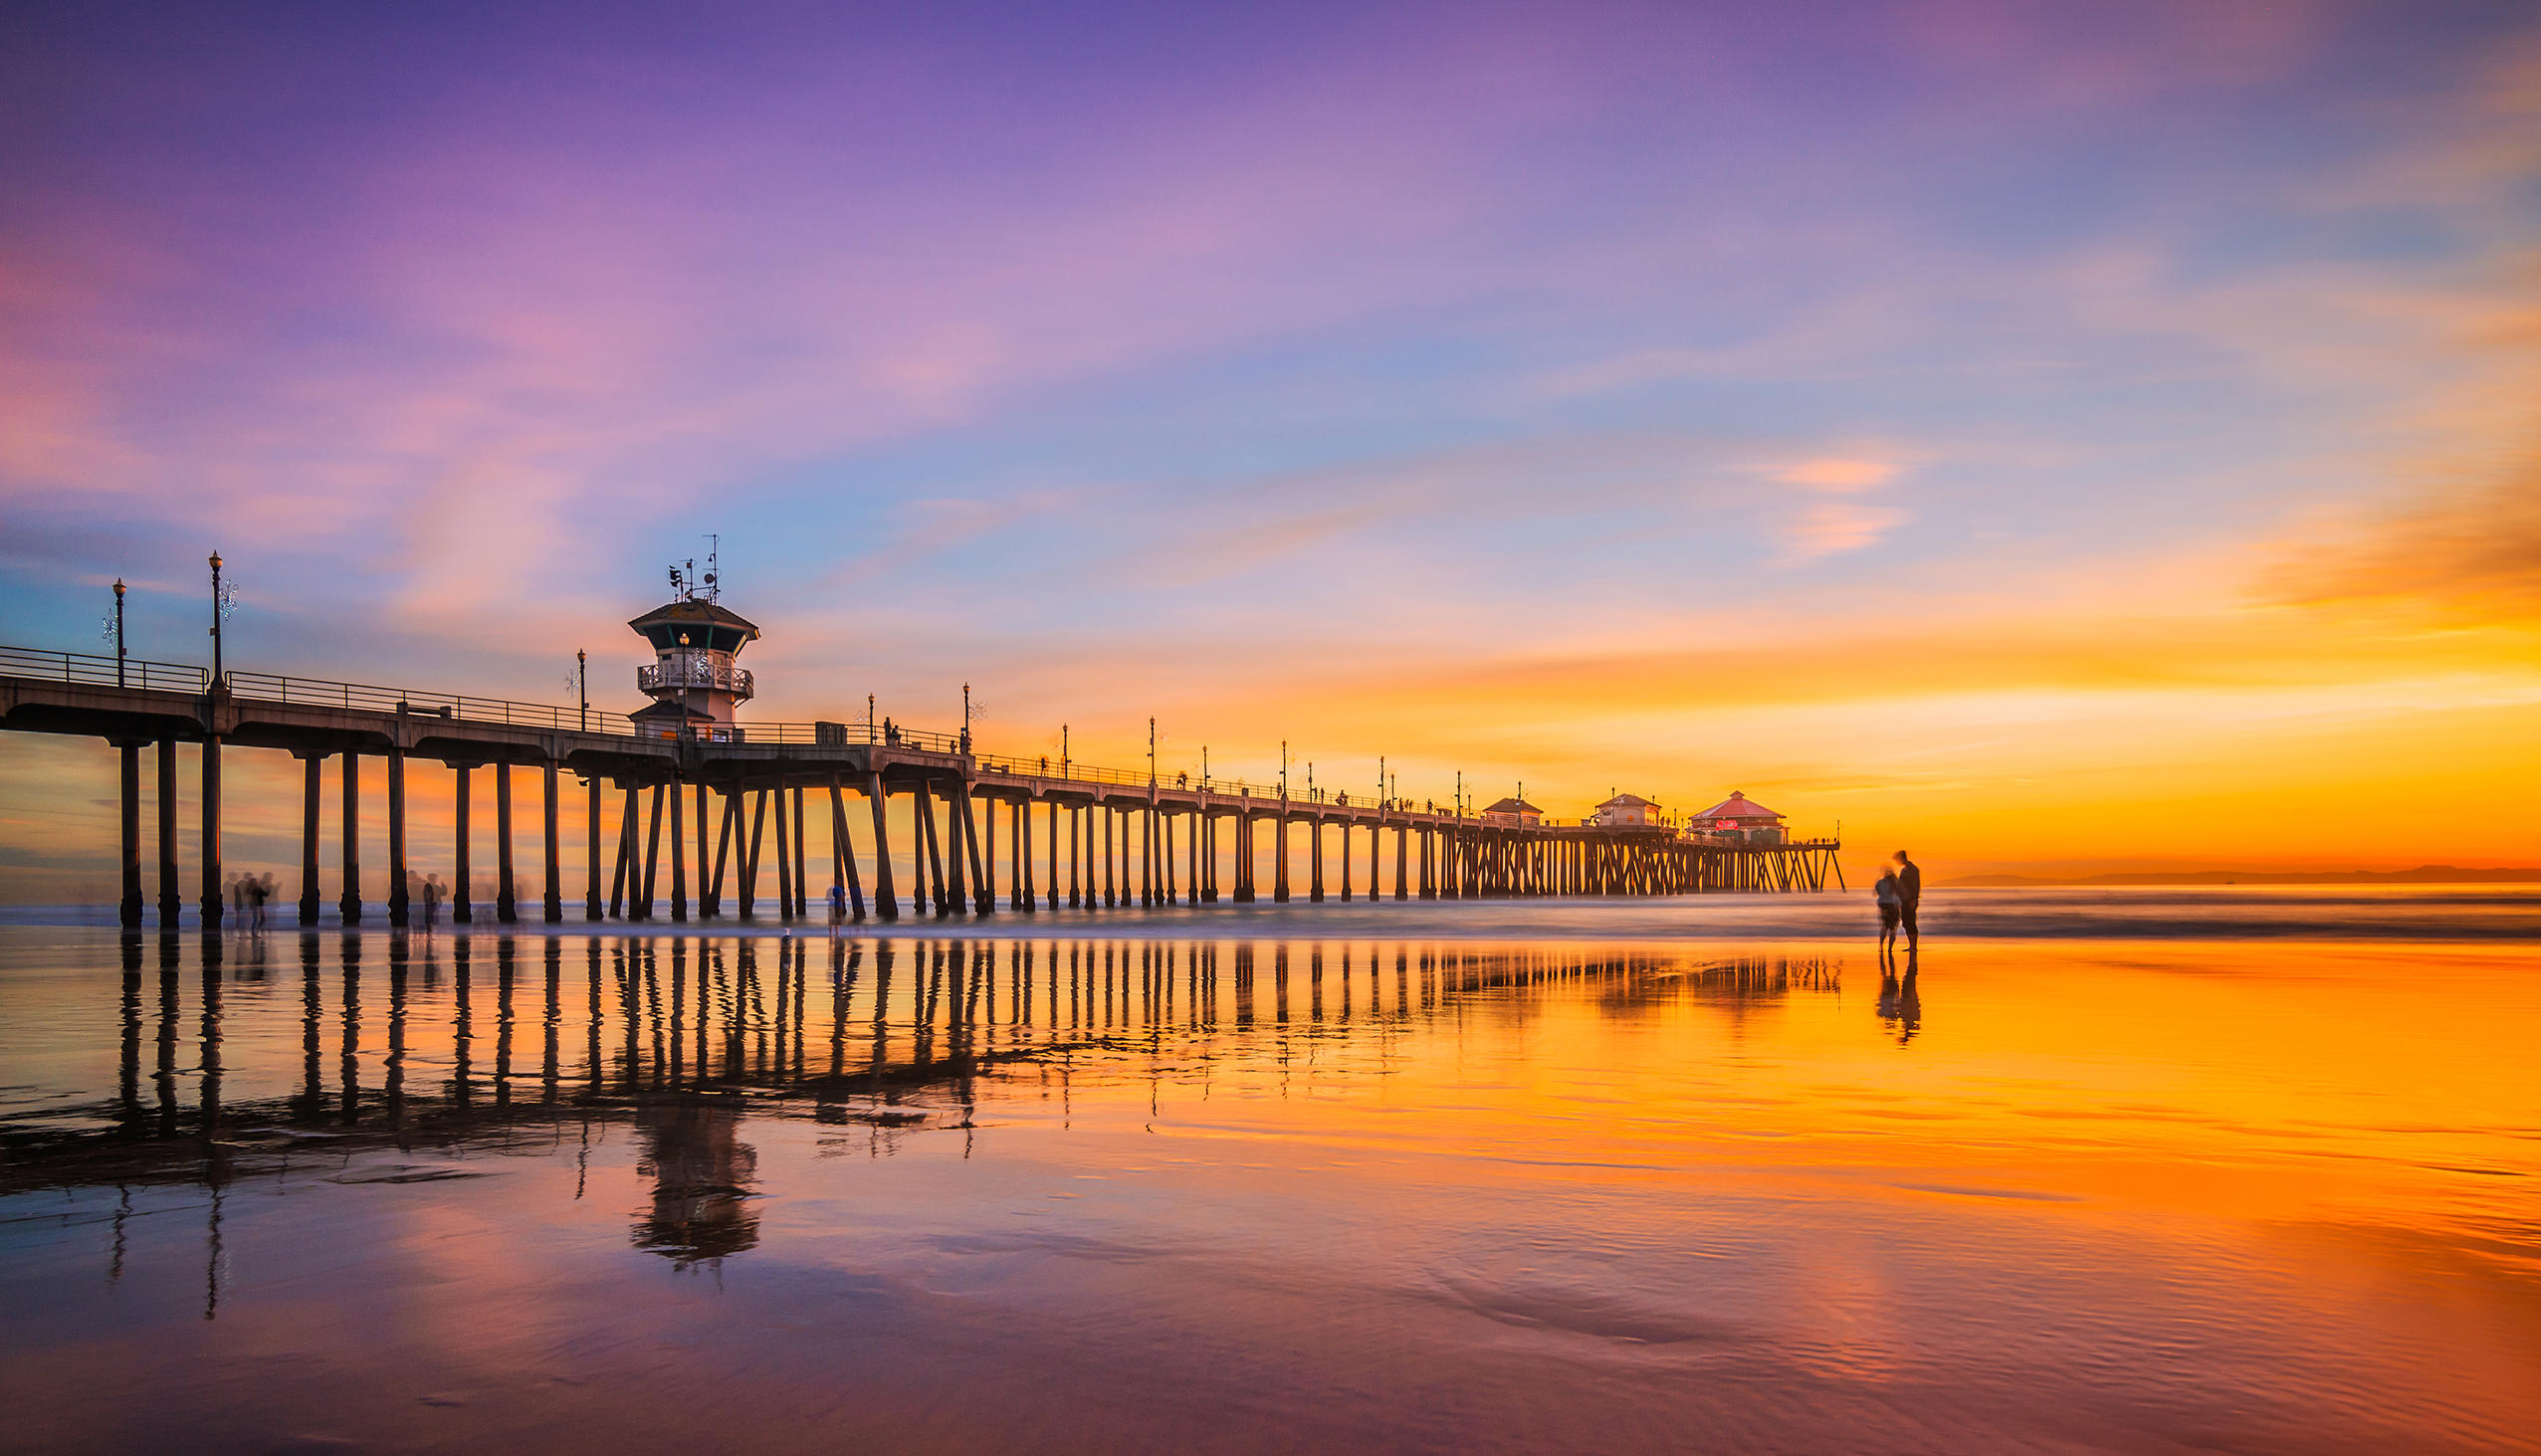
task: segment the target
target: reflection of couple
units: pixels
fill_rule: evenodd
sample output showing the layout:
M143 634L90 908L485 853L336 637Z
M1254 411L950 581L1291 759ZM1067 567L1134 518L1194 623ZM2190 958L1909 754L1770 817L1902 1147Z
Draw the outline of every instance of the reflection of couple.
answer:
M1921 1029L1922 1011L1914 956L1910 952L1901 978L1890 965L1883 965L1877 1013L1882 1022L1895 1032L1900 1046L1908 1044Z
M1901 924L1909 956L1915 952L1919 941L1917 911L1920 895L1920 870L1901 849L1884 868L1874 890L1881 921L1879 943L1883 955L1892 954Z

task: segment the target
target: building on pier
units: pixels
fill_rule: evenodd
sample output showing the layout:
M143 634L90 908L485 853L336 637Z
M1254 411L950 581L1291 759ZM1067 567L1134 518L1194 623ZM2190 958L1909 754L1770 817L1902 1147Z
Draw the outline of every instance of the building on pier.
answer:
M1786 817L1750 800L1741 791L1733 791L1730 797L1694 816L1688 827L1694 832L1713 839L1758 844L1782 844L1786 837Z
M753 624L708 597L697 597L683 588L680 597L628 623L656 651L656 663L638 669L637 687L654 701L628 715L641 734L679 738L684 725L697 736L709 742L741 741L735 719L739 705L753 696L752 673L736 666L737 655L760 634Z
M1634 794L1618 792L1594 808L1588 823L1592 827L1648 827L1660 824L1659 803Z
M1485 825L1496 827L1535 828L1542 826L1543 810L1521 798L1509 797L1497 801L1482 811L1481 820Z

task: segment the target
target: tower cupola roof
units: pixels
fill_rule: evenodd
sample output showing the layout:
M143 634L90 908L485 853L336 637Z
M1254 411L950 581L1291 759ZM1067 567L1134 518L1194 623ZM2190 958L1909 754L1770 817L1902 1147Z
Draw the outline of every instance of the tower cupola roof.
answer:
M665 652L678 649L683 634L690 638L689 647L694 650L734 654L760 635L755 624L710 600L692 598L677 599L629 621L629 627L646 637L656 648Z

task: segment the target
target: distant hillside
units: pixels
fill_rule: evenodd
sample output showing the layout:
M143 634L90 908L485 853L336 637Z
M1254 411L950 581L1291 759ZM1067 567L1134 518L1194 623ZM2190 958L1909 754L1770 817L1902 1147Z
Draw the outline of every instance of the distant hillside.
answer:
M2466 869L2452 866L2434 865L2396 871L2346 871L2270 872L2227 870L2116 873L2074 878L2053 878L2004 874L1975 875L1943 883L1956 888L1995 888L2138 886L2436 884L2541 884L2541 869Z

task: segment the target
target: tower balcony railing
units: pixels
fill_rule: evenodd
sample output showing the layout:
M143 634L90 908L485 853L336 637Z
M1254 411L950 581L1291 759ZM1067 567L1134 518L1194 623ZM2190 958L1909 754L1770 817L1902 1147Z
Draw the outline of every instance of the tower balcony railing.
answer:
M684 665L678 662L641 666L636 673L639 691L651 693L684 688L732 693L737 699L748 699L753 693L752 673L728 664L697 657Z

